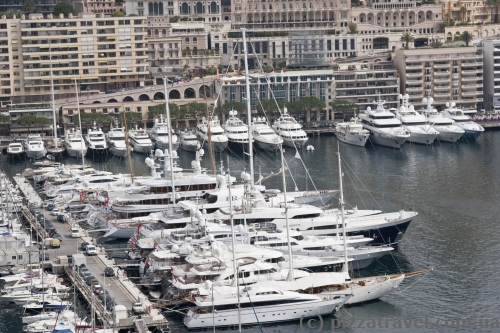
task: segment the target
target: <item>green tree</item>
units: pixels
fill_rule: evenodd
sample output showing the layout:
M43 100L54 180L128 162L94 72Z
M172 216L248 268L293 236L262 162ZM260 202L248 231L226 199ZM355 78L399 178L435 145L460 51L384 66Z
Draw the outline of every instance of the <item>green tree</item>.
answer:
M431 44L433 48L438 48L443 47L443 43L439 40L438 39L434 40Z
M180 16L175 16L170 18L170 23L175 23L179 21L180 20Z
M110 125L113 121L113 119L111 115L99 113L81 113L80 116L82 125L85 124L85 125L92 126L95 122L97 126ZM78 117L73 117L73 120L76 126L80 125Z
M111 16L114 17L124 17L125 15L125 13L121 11L116 11L112 13Z
M30 13L35 12L36 8L36 5L34 1L32 0L24 0L23 3L22 10L27 13Z
M153 106L148 107L148 119L159 119L161 114L165 120L166 112L165 105L164 103ZM178 105L173 103L169 103L169 108L171 119L179 117L180 113L179 107Z
M332 108L335 113L344 113L342 114L358 113L359 111L359 107L357 104L341 99L337 99L331 103Z
M405 33L401 36L400 41L405 44L405 49L409 49L410 43L413 43L414 41L415 40L413 35L409 33Z
M10 130L11 119L10 115L6 115L0 114L0 134L1 132L4 136L5 135L9 134Z
M206 115L207 105L208 104L196 102L189 102L191 103L184 104L179 107L180 111L180 117L183 118L194 118Z
M129 127L133 124L138 122L142 120L142 113L134 112L125 112L125 117L126 119L127 127ZM125 126L123 116L123 111L118 118L118 119L120 126Z
M320 111L325 109L326 105L323 101L313 96L309 96L309 97L302 98L300 101L300 107L301 105L303 111L310 112L315 112Z
M357 28L357 24L353 22L350 22L348 25L349 30L350 34L356 34L358 32Z
M227 71L227 72L231 73L235 71L234 70L232 66L230 64Z
M55 17L59 17L59 14L64 14L64 17L68 17L68 15L73 13L74 12L74 8L69 4L65 2L58 2L54 8L53 14Z
M0 15L1 16L5 15L7 19L12 19L15 15L17 18L21 18L19 17L24 13L20 10L16 10L10 9L4 12L1 12Z
M263 67L262 65L262 69L264 73L268 73L273 69L272 67L268 65L264 65Z
M278 114L283 111L283 110L285 106L285 102L283 101L268 100L264 100L258 104L257 109L259 113L263 113L269 117L275 114Z
M35 126L36 118L38 117L31 115L20 116L16 121L16 124L23 127L28 127L28 131L30 131L30 129L34 124Z
M42 133L44 129L44 127L45 127L51 124L53 122L49 119L44 117L36 117L35 115L34 124L35 126L39 126L42 127Z
M459 37L460 40L464 42L465 42L466 46L469 46L469 44L472 40L473 39L473 35L468 31L464 31Z
M286 69L286 61L282 61L278 63L276 67L277 67L278 70L285 69Z
M216 70L214 66L209 66L206 70L206 75L214 75L216 74Z
M215 114L219 114L221 118L224 116L228 115L229 111L234 110L238 111L239 115L240 114L246 113L247 107L245 103L233 102L229 102L227 103L226 103L221 107L216 108L215 113Z

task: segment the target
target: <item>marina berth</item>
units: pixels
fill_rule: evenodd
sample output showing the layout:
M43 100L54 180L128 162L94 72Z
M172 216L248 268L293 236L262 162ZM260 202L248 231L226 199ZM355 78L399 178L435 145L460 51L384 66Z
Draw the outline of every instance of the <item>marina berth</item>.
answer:
M300 148L304 146L308 140L307 134L305 132L302 128L302 125L300 124L292 117L287 113L287 109L285 106L283 109L283 114L273 123L272 127L277 134L282 137L284 146L295 147Z
M136 124L136 128L129 130L128 135L133 151L137 153L150 154L153 148L153 144L149 136L146 131L140 128L139 129Z
M475 140L484 132L484 128L480 125L472 121L468 114L472 114L475 111L468 110L467 114L461 109L457 108L455 102L446 102L446 108L442 112L443 116L450 119L454 121L456 125L464 130L463 138Z
M116 127L112 128L106 135L106 140L108 144L110 153L115 156L120 157L126 157L128 152L130 154L131 149L126 141L126 137L124 128L118 127L118 125L116 122Z
M234 110L229 111L229 116L224 126L224 132L228 139L228 143L234 148L243 150L247 147L249 138L248 133L248 129L247 125L243 123L244 122L237 117L238 112Z
M198 122L196 130L196 134L203 147L208 148L209 143L211 143L213 152L220 152L226 149L228 145L228 138L220 124L220 121L218 117L214 115L210 115L208 119L206 117L202 117L200 122Z
M28 159L33 159L35 160L44 158L47 153L43 140L42 140L40 135L36 134L29 134L27 138L24 142L24 150Z
M277 151L283 142L283 138L277 134L269 125L264 117L253 118L251 129L254 140L258 147L265 150L273 152Z
M335 135L337 139L345 143L357 146L364 147L370 135L369 131L363 128L363 125L359 121L357 117L353 117L349 122L345 122L337 123L335 129Z
M101 128L97 126L94 121L93 127L89 129L87 133L84 137L89 151L92 154L102 154L106 152L108 147L106 141L104 134Z
M151 139L155 144L156 149L167 149L169 145L169 124L166 119L163 118L163 115L160 115L160 120L156 119L153 126L150 130L150 135ZM172 131L171 135L172 139L172 145L175 149L179 144L177 135Z
M69 156L74 157L78 157L85 156L88 149L85 143L85 141L81 133L72 129L73 130L68 130L62 144L65 148Z
M7 153L9 157L20 157L25 153L24 150L23 144L20 142L13 142L8 144Z
M439 132L437 139L440 141L447 142L455 143L462 137L465 132L461 127L457 126L454 120L450 118L444 117L442 113L438 112L435 108L432 107L433 99L432 97L428 98L423 98L423 103L425 103L427 107L422 108L421 112L424 116L428 125L432 126L435 130Z
M180 134L180 148L183 150L191 152L195 152L197 150L201 149L201 147L195 132L189 131L185 131Z

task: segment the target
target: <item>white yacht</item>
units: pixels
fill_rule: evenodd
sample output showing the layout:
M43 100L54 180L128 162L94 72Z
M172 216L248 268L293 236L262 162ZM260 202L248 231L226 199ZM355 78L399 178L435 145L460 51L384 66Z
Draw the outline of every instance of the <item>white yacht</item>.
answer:
M369 131L363 128L362 124L359 123L357 116L348 122L337 123L335 129L335 135L337 139L345 143L357 146L364 147L369 137L370 133Z
M24 147L26 154L27 158L32 159L40 159L44 158L47 153L45 147L40 135L36 134L29 134L27 139L26 139L24 143Z
M97 127L96 123L94 121L93 127L89 129L86 135L85 136L85 140L88 148L93 154L106 152L107 148L108 148L107 145L104 134L101 128Z
M140 153L144 153L149 154L153 148L153 144L151 140L146 131L137 127L128 131L129 139L134 152Z
M67 132L63 144L69 156L74 157L80 157L85 155L87 151L87 147L83 138L80 132L73 129Z
M106 141L108 142L109 148L110 153L116 156L121 157L127 157L127 144L125 140L125 133L124 128L119 127L115 127L110 130L106 135ZM129 151L131 150L129 146Z
M13 157L19 157L23 155L24 153L24 148L21 142L13 142L8 144L7 152L8 156Z
M154 124L150 131L150 135L152 140L155 144L156 148L164 150L164 149L169 148L169 137L168 133L169 129L169 125L166 119L164 120L162 115L160 115L160 120L156 119ZM171 135L172 139L172 146L176 149L178 145L178 139L176 134L172 133Z
M404 128L411 134L407 141L415 143L424 144L428 145L433 143L436 138L439 134L439 132L427 123L425 116L422 115L415 111L414 106L409 104L409 94L403 95L400 94L399 97L402 102L399 109L388 109L395 113L397 119L401 121Z
M465 131L463 137L467 139L471 139L475 140L484 132L484 128L478 124L472 121L468 115L466 115L462 109L457 108L455 102L447 102L446 105L447 108L442 111L442 115L447 118L451 119L461 128Z
M199 143L198 138L195 133L194 133L190 131L187 131L180 134L180 147L182 150L194 152L195 151L199 148Z
M434 108L432 106L433 98L423 98L423 103L427 104L427 108L422 108L421 112L424 116L427 123L440 133L438 135L438 140L453 143L458 141L462 136L465 132L463 129L456 125L454 120L445 117Z
M283 138L274 132L272 128L269 125L264 117L259 117L257 118L253 118L253 120L251 128L254 140L259 147L265 150L272 151L277 151L283 142Z
M388 111L384 107L385 101L380 99L376 103L377 107L374 111L369 106L365 112L359 115L364 128L370 131L370 139L373 143L384 146L395 148L401 148L405 141L409 138L410 134L406 129L402 127L402 123L396 118L394 114Z
M297 122L294 118L288 115L286 107L284 107L282 116L274 122L272 126L276 133L282 137L284 146L287 146L300 148L304 146L308 139L306 132L302 129L302 125Z
M197 124L196 134L198 138L204 146L208 146L208 143L211 142L213 150L216 152L220 152L227 148L228 142L228 137L224 133L224 131L220 124L220 121L217 116L210 116L209 119L203 117L200 123Z
M332 314L342 307L351 297L347 292L341 296L327 296L321 297L315 294L304 294L271 288L246 286L247 287L215 287L208 283L206 288L200 288L197 295L193 295L193 300L195 307L189 309L184 318L184 325L189 328L200 328L218 326L232 326L240 324L247 325L259 323L273 323Z
M245 150L247 148L249 136L248 135L248 128L246 124L244 124L242 120L237 117L237 111L231 110L229 112L229 116L224 126L224 130L230 144L237 148Z

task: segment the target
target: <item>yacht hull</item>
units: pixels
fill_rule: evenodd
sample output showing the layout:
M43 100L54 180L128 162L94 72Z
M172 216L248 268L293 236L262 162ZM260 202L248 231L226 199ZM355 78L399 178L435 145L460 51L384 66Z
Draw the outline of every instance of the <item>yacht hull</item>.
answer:
M34 151L26 150L26 154L27 158L32 159L43 159L46 155L47 153L45 149L44 150Z
M189 144L183 143L181 142L180 148L183 150L187 151L194 152L197 150L198 143L197 142L194 144Z
M463 138L468 139L475 140L485 131L483 130L469 130L465 129L464 128L465 132L462 137Z
M135 144L131 142L131 146L132 146L134 152L139 153L145 154L149 154L153 148L153 146L147 146Z
M125 148L117 148L113 146L110 146L109 150L112 155L119 157L126 157L127 155L127 149Z
M66 146L66 150L69 156L72 157L81 157L82 155L82 150L80 149L68 148L70 147ZM87 148L86 146L83 150L83 154L84 156L87 152Z
M229 140L228 144L230 148L239 151L244 151L249 149L247 149L248 145L248 142L237 142Z
M437 133L422 133L410 132L410 137L406 140L409 142L427 145L432 144L438 135Z
M354 134L346 133L348 134L340 133L336 132L335 134L338 140L347 144L353 145L355 146L364 147L369 137L368 135L362 135Z
M277 143L273 143L257 140L259 139L255 139L255 142L259 148L263 149L263 150L275 152L276 151L279 149L279 144Z
M345 302L347 298L334 295L330 298L339 297L336 299L317 302L295 303L280 305L260 306L256 308L242 308L238 317L238 310L227 310L217 311L215 314L211 313L194 313L191 309L184 318L185 327L192 328L216 327L238 325L240 321L242 325L250 325L258 323L274 323L300 319L307 317L316 317L320 315L324 315L331 314L338 310Z
M403 145L406 142L407 138L406 136L389 136L383 133L371 131L370 138L371 141L375 144L382 146L393 148L400 149Z
M309 138L293 139L282 137L283 139L283 144L284 146L301 148L302 147L307 143L308 139Z
M455 143L456 142L462 137L464 132L459 132L447 130L445 128L439 127L434 127L438 132L439 130L439 134L437 138L440 141Z
M227 147L228 146L228 142L212 142L212 150L215 152L220 152L224 151ZM208 150L208 143L209 142L205 141L204 145Z

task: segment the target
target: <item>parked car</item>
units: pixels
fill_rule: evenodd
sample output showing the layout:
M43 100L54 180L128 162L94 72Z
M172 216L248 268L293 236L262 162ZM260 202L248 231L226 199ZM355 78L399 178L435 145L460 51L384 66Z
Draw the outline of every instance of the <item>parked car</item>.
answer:
M87 242L83 242L81 245L80 249L83 251L86 251L86 247L90 244Z
M111 267L106 267L104 271L104 274L106 277L110 277L115 276L115 273L113 268Z
M132 310L137 314L142 314L146 312L145 308L142 303L134 303L132 307Z
M54 233L56 234L52 235L52 238L59 240L59 242L62 242L63 238L59 233Z
M59 215L58 217L58 221L64 223L68 220L67 219L66 216L62 215Z
M90 275L90 271L87 269L89 268L84 267L82 268L80 268L79 271L80 276L84 276L85 272L89 272L89 273Z
M50 203L49 205L48 203L47 210L52 211L55 207L56 206L52 203Z
M60 214L60 213L59 209L55 208L52 210L52 215L55 216L61 215Z
M72 228L71 231L71 237L74 238L79 238L80 236L80 230L76 228Z
M86 254L89 255L97 255L97 250L95 246L90 244L86 246Z

